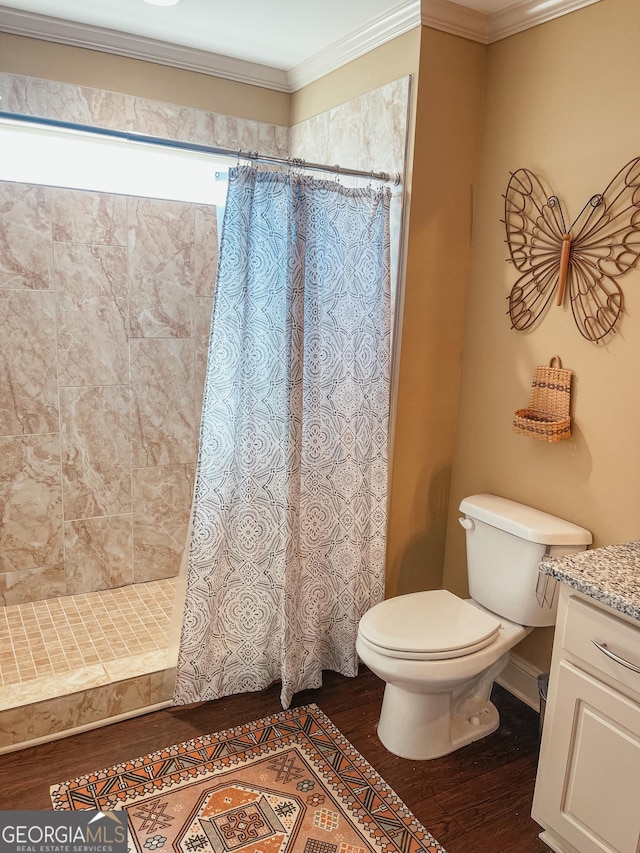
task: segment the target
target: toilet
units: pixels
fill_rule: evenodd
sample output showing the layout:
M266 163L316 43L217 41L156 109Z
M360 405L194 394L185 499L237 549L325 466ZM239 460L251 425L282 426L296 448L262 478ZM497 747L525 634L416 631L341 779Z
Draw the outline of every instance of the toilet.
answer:
M356 646L361 661L386 684L377 734L387 750L406 759L421 760L443 756L495 731L499 724L499 713L490 700L491 686L508 662L509 651L535 627L555 625L557 605L556 581L538 571L543 555L562 556L587 549L593 538L588 530L536 509L495 495L479 494L463 499L459 507L464 516L458 520L466 532L467 566L470 598L464 600L444 589L402 595L382 601L364 614L359 623Z

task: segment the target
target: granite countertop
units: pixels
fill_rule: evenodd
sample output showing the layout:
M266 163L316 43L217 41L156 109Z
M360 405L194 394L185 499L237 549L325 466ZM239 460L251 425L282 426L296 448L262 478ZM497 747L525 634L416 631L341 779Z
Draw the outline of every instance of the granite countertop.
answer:
M582 593L640 621L640 541L632 541L623 544L606 546L563 557L544 557L540 567L541 572L557 579Z

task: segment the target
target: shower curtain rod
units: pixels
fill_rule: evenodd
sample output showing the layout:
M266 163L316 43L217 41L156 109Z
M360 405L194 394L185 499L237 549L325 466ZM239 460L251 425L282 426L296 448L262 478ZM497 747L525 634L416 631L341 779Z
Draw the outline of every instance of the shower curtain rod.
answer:
M359 177L390 183L392 177L386 172L368 171L310 162L297 158L285 158L262 155L255 151L246 151L206 145L118 130L98 127L71 122L4 111L0 111L0 118L22 123L75 131L105 137L149 144L163 147L234 158L269 164L285 166L304 170L328 172L333 173L337 177L341 175ZM396 173L393 180L394 187L400 185L402 180L400 174Z

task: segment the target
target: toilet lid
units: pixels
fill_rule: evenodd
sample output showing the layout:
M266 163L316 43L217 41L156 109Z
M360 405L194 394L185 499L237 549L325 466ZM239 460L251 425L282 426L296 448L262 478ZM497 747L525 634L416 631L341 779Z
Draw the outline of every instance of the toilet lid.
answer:
M429 659L444 659L463 656L483 648L493 642L500 630L500 620L446 590L432 590L399 596L385 600L365 613L359 624L359 632L364 639L378 647L385 654L389 656Z

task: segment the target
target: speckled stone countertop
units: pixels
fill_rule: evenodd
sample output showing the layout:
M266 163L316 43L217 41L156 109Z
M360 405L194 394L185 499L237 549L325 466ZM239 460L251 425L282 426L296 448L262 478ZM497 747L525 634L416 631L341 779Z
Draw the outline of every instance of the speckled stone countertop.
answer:
M544 557L540 567L541 572L551 576L584 594L640 621L640 541L633 541L622 544L606 546L563 557Z

